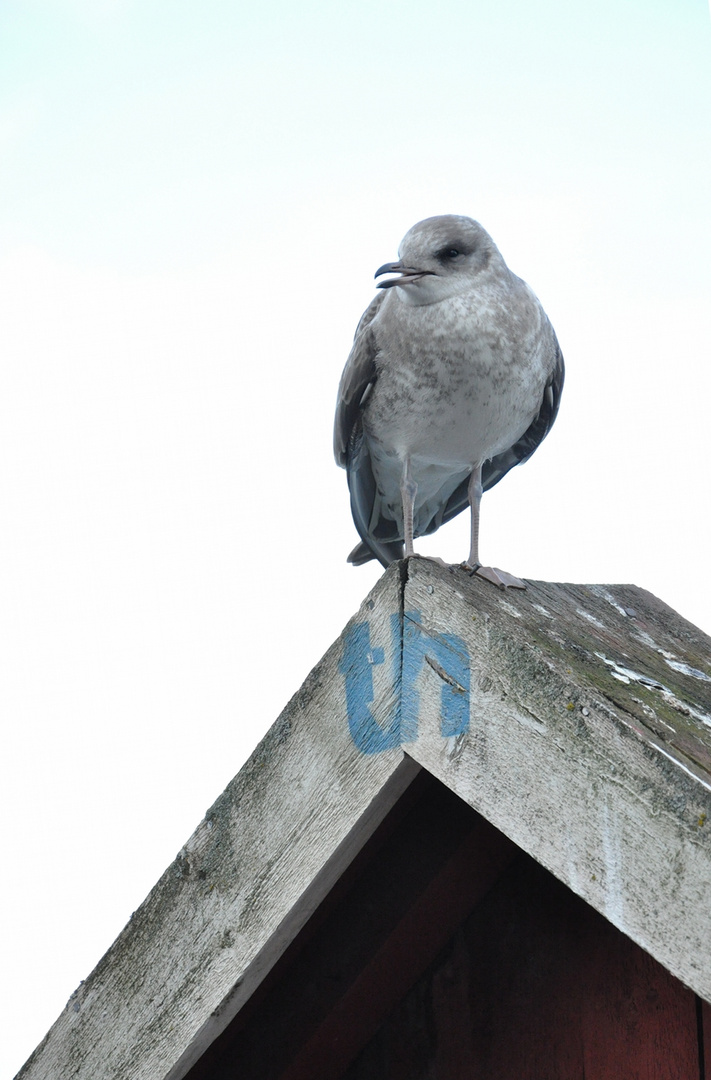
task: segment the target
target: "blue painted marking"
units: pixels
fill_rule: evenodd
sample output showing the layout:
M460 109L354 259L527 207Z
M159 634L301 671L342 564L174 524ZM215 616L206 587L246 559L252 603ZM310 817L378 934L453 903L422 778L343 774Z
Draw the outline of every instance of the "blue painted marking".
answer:
M417 683L425 663L434 668L442 680L441 694L440 731L445 738L467 732L469 723L470 674L469 654L463 639L451 634L426 634L421 631L419 611L406 612L403 627L399 615L391 616L390 624L393 671L392 676L396 700L400 697L400 710L395 703L393 714L384 727L377 723L370 708L374 697L372 667L386 662L384 647L371 645L369 622L355 624L348 633L339 669L345 676L346 704L350 731L355 744L362 753L378 753L417 739L420 698ZM402 671L398 667L402 647Z
M442 680L441 697L440 729L443 736L454 736L467 732L469 723L470 675L469 653L465 643L460 637L452 634L423 634L420 625L421 614L417 611L410 611L405 614L402 689L402 728L410 733L411 740L417 738L417 722L419 714L419 693L417 689L417 679L428 658L444 672L448 678Z
M385 728L381 727L373 717L370 707L374 697L372 666L384 664L385 655L383 647L371 648L369 622L354 624L347 635L343 654L338 668L345 675L346 702L350 734L357 748L363 753L374 754L400 745L400 723L396 708ZM398 623L400 618L395 616Z

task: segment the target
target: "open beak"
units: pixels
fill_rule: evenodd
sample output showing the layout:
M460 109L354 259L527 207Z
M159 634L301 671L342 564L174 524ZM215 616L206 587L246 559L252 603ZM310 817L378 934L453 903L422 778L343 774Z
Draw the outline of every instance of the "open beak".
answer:
M408 267L399 262L384 264L374 274L375 279L384 274L389 273L399 274L399 277L389 279L378 283L377 288L390 288L394 286L402 286L414 283L431 274L431 271L416 269L418 268Z

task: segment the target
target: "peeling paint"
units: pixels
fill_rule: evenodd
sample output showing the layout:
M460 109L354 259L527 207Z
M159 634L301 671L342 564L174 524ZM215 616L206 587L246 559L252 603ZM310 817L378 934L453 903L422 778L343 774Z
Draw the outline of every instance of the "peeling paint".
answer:
M621 665L610 659L600 652L595 652L595 655L611 668L611 675L620 681L628 684L632 682L636 682L654 689L665 691L669 694L671 693L664 685L650 678Z
M711 683L711 677L701 670L694 668L687 664L665 656L662 650L659 650L669 667L676 671L694 678Z
M605 629L605 624L588 612L581 608L577 608L576 613L587 621L601 629Z
M711 715L704 713L690 705L681 701L673 695L670 691L666 691L663 696L677 710L684 715L690 716L707 726L711 727Z
M638 629L635 635L642 643L655 650L663 659L669 668L680 673L705 682L711 683L711 675L678 659L676 654L659 646L649 633L642 629Z
M607 590L599 589L595 591L605 600L620 614L625 618L629 618L628 610L618 603L612 595Z
M668 752L661 746L657 743L654 744L657 751L674 763L675 767L679 767L686 773L694 779L701 783L707 790L711 791L711 783L706 781L695 772L688 768L673 755Z

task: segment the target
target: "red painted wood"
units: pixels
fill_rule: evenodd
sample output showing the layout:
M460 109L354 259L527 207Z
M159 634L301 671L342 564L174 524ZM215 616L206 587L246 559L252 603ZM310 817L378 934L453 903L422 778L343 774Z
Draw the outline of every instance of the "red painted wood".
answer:
M700 1036L702 1040L705 1070L705 1075L701 1080L711 1080L711 1005L707 1002L701 1002L701 1031Z
M495 996L492 1034L483 1041L481 1057L489 1064L481 1074L489 1080L509 1080L526 1074L553 1080L676 1080L698 1076L698 1056L693 995L643 951L584 907L575 926L559 911L559 926L526 924L521 927L525 950L489 989Z
M335 1080L353 1055L361 1051L381 1023L443 945L499 870L517 855L515 846L437 781L421 773L244 1008L193 1067L185 1080L233 1080L236 1075L255 1080L275 1080L287 1070L303 1069L311 1080L320 1075Z
M511 846L481 819L481 827L474 829L406 913L382 947L370 958L354 981L334 1004L322 1023L280 1076L280 1080L328 1080L340 1076L397 1003L437 955L475 904L499 876L512 857Z
M522 855L474 911L432 968L395 1009L373 1041L380 1044L379 1056L372 1047L347 1074L347 1080L516 1080L695 1080L699 1077L695 996L656 962L536 864Z
M656 962L443 787L423 776L375 835L248 1004L190 1072L186 1080L370 1080L700 1080L699 1027L706 1032L706 1080L711 1080L711 1008L704 1006L700 1025L695 996Z
M694 1022L696 1010L694 995L655 961L622 935L611 928L609 932L595 934L587 958L581 958L579 971L586 979L585 993L581 995L581 1029L584 1051L585 1076L602 1080L620 1076L620 1064L626 1065L624 1075L642 1080L694 1080L699 1070L698 1040Z

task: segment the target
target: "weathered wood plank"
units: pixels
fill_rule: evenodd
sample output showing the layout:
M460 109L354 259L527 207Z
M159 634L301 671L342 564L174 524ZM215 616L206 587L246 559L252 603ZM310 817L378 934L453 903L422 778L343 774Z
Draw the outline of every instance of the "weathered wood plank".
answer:
M706 896L711 878L711 641L648 593L631 586L580 586L531 583L527 592L502 594L488 584L417 558L388 571L176 859L104 958L79 990L19 1076L31 1080L70 1076L83 1080L179 1080L247 1000L422 765L705 999L711 1000L711 913Z
M459 571L445 571L426 560L412 559L405 591L405 654L403 660L403 729L413 734L406 751L706 1000L711 1000L711 906L707 903L711 866L711 641L651 595L631 586L567 586L531 582L527 591L503 594Z
M382 578L362 609L305 682L250 759L216 803L93 973L83 982L48 1035L18 1075L23 1080L52 1080L70 1076L78 1080L178 1080L239 1009L416 773L418 768L404 757L397 739L376 754L361 753L354 740L379 718L384 728L395 722L398 704L393 681L399 671L399 640L391 634L392 619L398 620L402 588L396 568ZM377 679L370 695L362 676L347 702L344 690L344 643L354 627L366 621L379 641Z
M426 969L450 935L501 871L521 852L468 806L425 772L421 772L275 968L253 999L188 1074L187 1080L233 1080L237 1075L262 1080L335 1080L365 1045L416 978Z

